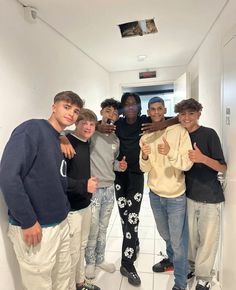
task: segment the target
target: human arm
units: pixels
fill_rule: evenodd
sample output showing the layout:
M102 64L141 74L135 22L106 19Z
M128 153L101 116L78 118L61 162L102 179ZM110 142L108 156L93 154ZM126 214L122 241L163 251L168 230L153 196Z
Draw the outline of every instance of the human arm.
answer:
M145 133L150 133L155 131L162 130L168 127L179 123L178 117L176 115L176 117L165 120L161 122L157 122L147 123L142 124L142 126L141 130Z
M30 173L32 167L37 156L38 147L34 136L37 135L37 128L32 128L32 134L30 135L26 132L17 128L13 133L5 148L2 158L0 170L0 181L1 189L3 194L11 216L22 228L23 239L28 246L36 246L42 240L42 232L41 227L37 220L37 216L35 210L32 205L31 201L24 183L26 178Z
M193 145L193 149L191 150L189 150L189 156L190 160L194 163L201 163L205 165L218 172L222 172L222 173L226 172L227 168L227 165L225 164L220 163L219 161L212 158L206 155L204 155L198 147L196 143L196 141Z
M41 226L37 221L33 226L26 229L22 229L23 237L23 239L28 246L35 246L41 242L42 238L42 230Z
M168 132L166 139L164 136L162 139L162 143L158 144L158 152L163 155L166 155L171 165L175 168L180 170L185 171L189 170L192 166L193 164L191 160L189 159L188 152L192 147L191 142L189 135L187 131L181 127L173 129L175 130L175 132L173 136L172 134L172 139L169 143L168 140ZM170 135L169 138L171 137Z
M6 146L2 157L0 171L0 181L1 189L5 199L6 203L13 218L20 224L23 229L28 228L34 225L37 221L37 217L34 209L32 205L28 194L25 187L24 180L30 172L32 166L37 155L37 144L35 144L33 139L25 132L18 133L16 130L12 135Z
M140 140L139 144L140 146L140 151L139 162L141 171L145 172L149 172L151 169L151 163L149 157L149 156L151 153L151 149L150 145L145 142L144 135Z
M123 171L122 172L126 170L128 165L127 166L126 158L127 157L123 156L122 160L118 161L119 163L119 171Z
M112 124L102 123L100 120L98 123L97 121L96 130L101 133L110 134L116 131L116 125Z
M72 159L76 153L73 147L70 142L66 136L62 136L61 134L60 138L60 142L61 150L65 157L69 159Z

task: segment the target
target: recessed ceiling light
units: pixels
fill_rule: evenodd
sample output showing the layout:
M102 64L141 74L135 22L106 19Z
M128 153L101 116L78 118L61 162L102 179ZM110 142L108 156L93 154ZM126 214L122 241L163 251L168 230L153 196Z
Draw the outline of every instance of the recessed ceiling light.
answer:
M138 55L137 58L138 61L143 61L148 57L145 55Z

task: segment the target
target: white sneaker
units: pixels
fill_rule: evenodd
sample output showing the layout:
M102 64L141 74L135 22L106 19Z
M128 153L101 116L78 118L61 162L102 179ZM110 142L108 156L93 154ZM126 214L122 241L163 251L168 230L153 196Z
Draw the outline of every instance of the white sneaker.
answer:
M199 279L196 286L196 290L207 290L211 288L211 283L206 281L200 280Z
M85 275L87 279L94 279L96 275L95 272L95 264L89 264L87 265L86 266L85 271Z
M112 263L103 262L99 264L96 264L96 266L107 272L112 273L116 271L115 265Z

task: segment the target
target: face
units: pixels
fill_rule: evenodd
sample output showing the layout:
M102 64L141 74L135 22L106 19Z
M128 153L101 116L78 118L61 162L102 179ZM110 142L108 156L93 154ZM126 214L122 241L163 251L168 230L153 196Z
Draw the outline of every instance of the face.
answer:
M79 137L84 140L88 140L93 134L95 132L96 124L94 121L82 120L81 120L74 125L76 125L75 134Z
M54 103L52 109L53 107L53 118L59 129L61 128L62 130L66 127L71 125L75 123L79 115L80 108L76 105L74 105L70 103L67 101L59 101L55 103Z
M179 114L179 121L182 126L188 130L188 132L192 132L196 130L199 127L198 122L199 118L201 114L200 112L192 111L184 111L180 113Z
M111 105L110 107L106 107L100 111L102 118L102 122L105 123L106 123L108 119L110 119L114 122L116 122L117 121L119 117L118 112L118 110L113 108Z
M125 117L132 119L137 117L138 113L138 104L136 102L135 98L133 96L129 96L125 102L123 108L124 109L124 113Z
M157 102L155 103L150 104L150 106L147 112L148 114L151 118L152 122L159 122L164 120L164 116L166 112L166 108L164 107L162 103Z

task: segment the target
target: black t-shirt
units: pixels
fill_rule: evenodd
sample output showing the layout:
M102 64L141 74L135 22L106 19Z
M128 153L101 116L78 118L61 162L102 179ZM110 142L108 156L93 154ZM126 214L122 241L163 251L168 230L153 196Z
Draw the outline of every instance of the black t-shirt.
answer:
M205 165L201 163L194 163L193 167L185 173L186 177L186 193L187 197L195 201L211 203L218 203L224 201L224 196L222 188L220 183L217 178L218 172ZM197 146L203 154L209 157L218 161L222 164L226 164L220 142L219 138L217 134L213 129L201 126L195 131L190 134L192 144L196 143Z
M141 115L143 116L138 116L137 120L132 124L128 124L126 121L126 118L120 118L116 123L116 134L118 137L120 141L120 154L118 158L118 160L122 159L123 156L126 156L126 160L128 164L128 168L126 169L129 171L138 173L142 174L142 171L140 170L139 163L139 155L140 149L139 145L140 135L142 133L141 129L141 125L144 123L151 123L151 119L145 115Z

